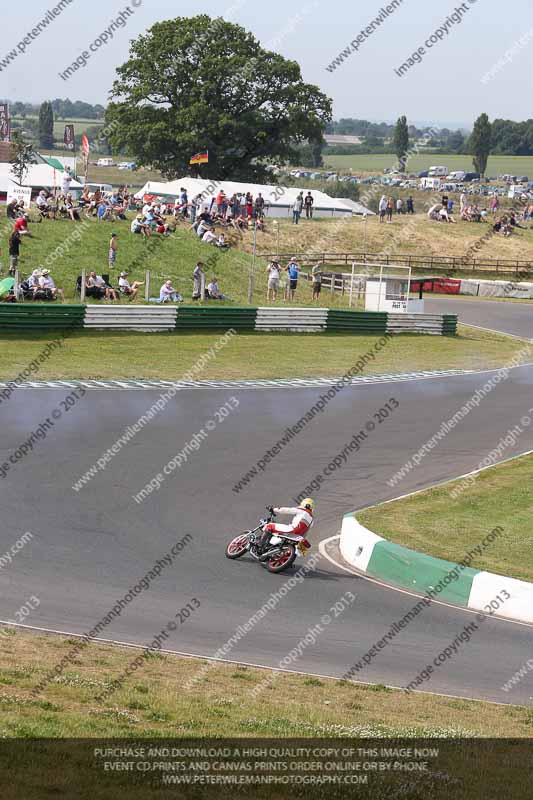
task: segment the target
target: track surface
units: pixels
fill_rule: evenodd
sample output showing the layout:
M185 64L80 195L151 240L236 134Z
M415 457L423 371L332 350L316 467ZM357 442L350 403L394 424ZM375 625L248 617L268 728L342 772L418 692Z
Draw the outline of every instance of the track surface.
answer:
M533 339L533 303L512 302L487 300L479 300L467 298L433 297L425 296L425 312L430 313L443 313L458 314L460 322L487 328L529 339Z
M195 539L149 589L138 596L101 634L107 638L145 644L194 596L202 607L167 640L166 648L190 654L212 655L288 578L273 575L245 558L233 563L222 556L229 536L255 523L265 503L289 503L391 396L401 405L323 485L318 495L318 515L312 537L315 542L337 533L342 513L470 471L532 404L533 367L518 368L400 484L392 489L386 481L488 378L484 374L347 388L335 397L323 414L298 435L250 486L237 495L231 488L301 415L316 402L321 390L236 390L240 408L218 425L188 463L139 506L131 498L168 462L234 392L227 389L184 391L78 494L70 486L159 396L158 391L90 392L60 420L46 438L0 482L2 493L2 554L26 530L35 537L0 573L0 617L10 619L31 594L42 601L27 622L34 626L75 633L87 632L181 536L190 532ZM314 645L306 647L291 669L332 676L342 676L416 601L413 597L355 577L323 558L318 569L289 592L228 654L229 659L275 667L346 591L357 593L355 606L327 626ZM531 628L489 618L458 655L439 669L425 688L430 691L509 702L531 703L533 672L508 694L499 687L531 657ZM469 613L434 603L413 622L359 674L361 680L400 686L409 682L473 619ZM0 464L66 395L55 390L21 390L0 408ZM528 429L510 454L533 449L533 429ZM506 511L493 524L506 525Z

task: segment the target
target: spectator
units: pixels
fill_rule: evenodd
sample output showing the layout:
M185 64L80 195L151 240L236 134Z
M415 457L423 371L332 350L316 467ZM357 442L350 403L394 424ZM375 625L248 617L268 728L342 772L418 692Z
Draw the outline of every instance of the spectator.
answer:
M144 218L142 214L138 214L132 221L130 229L133 234L142 234L143 237L150 236L152 232L150 226L144 222Z
M64 303L64 294L63 290L56 287L48 269L43 269L38 280L38 285L41 290L43 290L55 300L59 296Z
M159 299L158 303L175 302L180 302L184 299L182 297L172 285L171 279L167 279L163 284L160 289Z
M18 199L14 198L7 204L6 209L7 218L15 220L19 218L19 204Z
M387 210L387 199L385 195L382 195L382 196L379 202L379 211L380 223L384 222Z
M20 250L21 236L19 231L15 230L11 234L9 238L9 275L11 276L15 275L19 260Z
M255 201L255 215L258 219L262 219L264 215L264 211L265 203L264 199L261 193L259 193Z
M225 249L229 247L229 246L225 239L225 234L221 233L218 238L217 243L216 241L216 246L222 249Z
M40 269L34 269L31 274L27 279L28 287L34 291L39 288L39 279L42 273Z
M35 201L38 209L42 216L50 217L55 219L55 209L49 204L47 191L43 189L39 193Z
M135 281L131 285L127 279L129 273L125 272L121 272L119 278L119 291L123 294L127 295L130 301L134 300L137 295L139 287L143 285L143 282Z
M201 197L198 193L192 200L190 206L190 217L191 225L194 225L196 218L197 214L199 213L201 201Z
M280 283L281 267L279 260L275 259L267 265L267 274L268 278L267 285L267 301L275 302Z
M396 211L399 215L404 213L403 202L403 198L399 197L396 202Z
M81 219L78 211L75 207L73 202L72 195L68 193L65 199L65 206L64 204L65 211L72 221L81 221Z
M322 277L322 269L320 264L316 264L312 269L312 289L313 293L312 298L314 300L319 300L319 296L321 291Z
M314 198L309 190L304 201L306 216L309 219L313 217L313 212Z
M409 197L406 202L406 208L407 214L413 214L415 213L414 208L414 202L412 196L409 196Z
M187 191L184 187L180 187L180 211L183 218L188 218L188 196Z
M294 300L295 292L297 288L298 277L299 273L299 267L294 256L289 262L286 269L289 278L288 297L289 300Z
M87 296L99 299L104 296L106 300L118 301L118 296L115 290L107 284L103 277L98 275L95 271L91 271L86 281L86 292Z
M90 193L89 186L85 185L83 189L82 194L79 200L79 206L84 208L90 205Z
M253 197L251 193L247 191L246 196L245 203L246 213L246 217L251 220L253 213Z
M393 205L393 201L392 197L389 197L387 201L386 211L387 217L387 223L392 223Z
M201 240L205 243L212 244L216 244L218 240L217 241L217 237L215 233L213 233L212 229L207 229L203 235Z
M14 226L14 231L18 231L21 236L27 235L31 238L32 236L28 229L28 223L27 214L25 213L16 219Z
M298 225L300 217L302 212L303 206L303 192L300 192L294 202L292 208L292 212L293 216L292 220L293 224Z
M468 203L468 199L467 194L463 191L460 195L460 214L462 215L466 208Z
M70 190L70 187L73 180L73 176L69 167L67 167L64 172L62 178L62 194L67 196Z
M226 299L224 295L220 292L217 279L214 275L211 281L207 287L207 296L209 299L222 300Z
M108 258L109 268L113 269L115 266L117 255L118 248L117 239L117 234L112 232L111 237L109 244Z
M203 270L204 265L202 261L198 261L193 272L193 290L192 299L196 300L201 299L202 295L202 286L205 279L205 274Z

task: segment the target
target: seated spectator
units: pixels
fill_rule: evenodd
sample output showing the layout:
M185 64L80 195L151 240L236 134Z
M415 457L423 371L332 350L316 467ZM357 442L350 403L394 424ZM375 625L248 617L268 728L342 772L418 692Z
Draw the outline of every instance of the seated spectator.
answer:
M52 278L48 269L43 269L38 280L39 289L51 295L54 300L59 296L64 303L64 294L63 290L56 287L53 278ZM36 293L38 293L38 289Z
M216 242L216 246L222 249L225 249L229 247L229 244L225 241L225 236L222 232L222 234L220 234Z
M216 244L218 240L216 235L211 229L207 229L202 237L202 241L205 243L212 244Z
M90 195L89 186L85 185L81 196L79 200L79 206L83 208L84 208L90 205Z
M75 207L73 202L72 195L68 193L65 199L65 210L68 215L72 221L81 221L81 219L78 211Z
M121 272L119 278L119 291L123 294L127 295L130 301L134 300L137 295L139 287L143 285L144 282L134 281L131 285L127 279L129 273L125 272Z
M130 228L132 234L141 234L145 237L150 236L152 232L150 226L145 223L144 220L143 214L139 214L132 220Z
M55 215L56 211L55 207L49 203L49 196L43 188L39 193L35 201L38 209L42 216L55 219Z
M171 279L167 279L164 283L160 288L159 303L174 302L182 302L183 298L172 285Z
M6 207L6 213L8 218L15 220L19 217L19 201L15 198L8 203Z
M33 270L31 274L27 280L28 287L33 290L37 289L39 286L39 279L41 276L41 270L37 268Z
M223 300L227 298L220 292L217 279L214 275L212 279L208 285L206 291L206 295L208 299Z
M116 290L109 286L103 278L104 277L97 275L96 271L91 271L86 281L86 295L98 299L103 297L107 300L118 301Z

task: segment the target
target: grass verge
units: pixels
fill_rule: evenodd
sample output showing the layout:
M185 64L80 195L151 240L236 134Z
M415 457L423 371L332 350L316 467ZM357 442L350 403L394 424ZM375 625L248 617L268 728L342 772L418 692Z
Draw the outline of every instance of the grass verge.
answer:
M3 646L0 652L0 703L2 710L0 733L1 737L201 737L205 736L288 737L382 737L405 736L454 737L530 737L533 723L533 711L527 708L419 694L410 695L381 686L356 685L336 680L276 673L270 686L254 696L250 691L272 673L268 671L159 654L152 655L133 677L105 701L95 699L138 653L109 645L90 644L73 667L54 679L36 699L31 696L32 687L72 649L73 640L10 630L2 637ZM183 690L183 685L198 672L201 677L191 689Z
M490 531L500 524L504 532L472 562L471 567L533 582L533 561L531 555L533 544L532 520L533 514L533 499L530 488L533 478L533 456L525 456L481 472L471 486L455 481L394 502L372 508L357 515L359 521L374 532L402 545L427 554L452 561L459 561L467 551L479 544ZM465 489L454 498L451 493L458 485Z
M40 367L33 379L104 378L142 378L179 379L221 336L216 333L170 333L148 334L141 333L81 331L73 334ZM197 379L228 379L312 377L329 377L343 375L364 354L372 351L379 336L332 334L282 334L240 333L208 363ZM364 369L364 375L406 372L422 370L460 368L476 369L496 367L511 360L523 347L523 343L500 335L461 326L456 337L425 336L406 334L391 338L388 343ZM56 337L52 333L34 334L13 334L0 334L0 379L13 379Z

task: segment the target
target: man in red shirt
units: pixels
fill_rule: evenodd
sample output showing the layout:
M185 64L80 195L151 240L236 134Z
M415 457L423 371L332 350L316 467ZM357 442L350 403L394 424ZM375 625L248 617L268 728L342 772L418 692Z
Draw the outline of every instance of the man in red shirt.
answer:
M26 235L31 236L31 235L28 229L28 223L26 213L20 217L15 221L14 226L14 230L19 232L20 236Z

